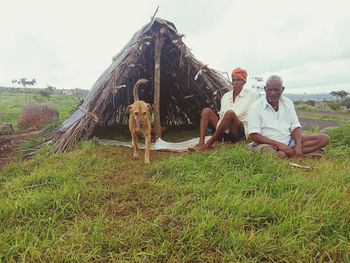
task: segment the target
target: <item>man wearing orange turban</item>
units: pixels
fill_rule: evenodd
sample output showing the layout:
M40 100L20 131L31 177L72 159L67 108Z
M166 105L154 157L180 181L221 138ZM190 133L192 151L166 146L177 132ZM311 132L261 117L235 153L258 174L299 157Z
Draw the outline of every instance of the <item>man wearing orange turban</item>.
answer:
M247 80L247 71L239 67L235 69L234 69L231 74L232 78L236 77L244 81L245 83Z
M248 138L247 129L247 112L249 107L256 99L256 95L247 89L242 89L247 80L247 71L238 67L233 70L231 75L232 77L232 86L233 90L224 94L221 100L221 108L218 115L210 108L204 108L202 111L200 123L200 139L198 144L188 150L195 151L204 151L212 147L215 141L230 141L234 143ZM205 144L205 137L207 129L211 125L215 130L213 135Z

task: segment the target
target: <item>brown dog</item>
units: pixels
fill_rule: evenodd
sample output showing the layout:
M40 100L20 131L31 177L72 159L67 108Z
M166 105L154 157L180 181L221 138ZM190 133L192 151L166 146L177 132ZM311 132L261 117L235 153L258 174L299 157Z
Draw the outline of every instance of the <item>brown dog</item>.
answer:
M151 119L150 121L151 113L151 109L152 111L151 105L139 99L138 94L138 88L139 86L148 82L148 80L144 79L139 79L134 86L133 94L134 98L134 103L128 106L129 114L130 112L129 119L129 129L131 134L132 140L132 144L134 151L133 157L138 157L139 155L138 139L138 135L142 134L145 138L145 163L150 163L150 158L151 136Z

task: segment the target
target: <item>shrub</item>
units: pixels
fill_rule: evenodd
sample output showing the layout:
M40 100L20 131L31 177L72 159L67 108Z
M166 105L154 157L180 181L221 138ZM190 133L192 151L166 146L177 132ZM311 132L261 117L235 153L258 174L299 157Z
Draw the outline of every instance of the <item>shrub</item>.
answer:
M305 103L312 106L315 106L316 101L314 100L309 100Z
M337 101L328 101L327 104L332 110L340 110L340 103Z
M332 144L337 145L350 145L350 125L345 125L333 130L328 131L327 133L331 136L332 140Z
M347 98L343 100L341 104L343 106L347 107L349 110L350 106L350 98Z

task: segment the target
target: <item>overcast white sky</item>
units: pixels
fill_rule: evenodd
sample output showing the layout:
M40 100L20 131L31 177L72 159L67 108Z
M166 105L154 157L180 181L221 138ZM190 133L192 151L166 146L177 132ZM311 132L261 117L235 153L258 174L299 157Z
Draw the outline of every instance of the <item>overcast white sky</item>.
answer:
M109 65L113 56L117 54L130 39L133 33L149 22L156 6L160 5L158 16L175 23L179 32L186 35L185 41L198 59L216 69L230 72L234 67L239 66L246 68L250 77L255 76L267 76L271 74L280 74L285 80L286 92L295 93L313 93L344 89L350 91L350 1L346 0L229 0L210 1L206 0L148 0L138 1L100 0L96 1L82 0L30 0L0 0L0 86L10 86L12 79L21 77L36 78L38 82L38 87L44 87L48 84L61 88L77 88L90 89L95 81Z

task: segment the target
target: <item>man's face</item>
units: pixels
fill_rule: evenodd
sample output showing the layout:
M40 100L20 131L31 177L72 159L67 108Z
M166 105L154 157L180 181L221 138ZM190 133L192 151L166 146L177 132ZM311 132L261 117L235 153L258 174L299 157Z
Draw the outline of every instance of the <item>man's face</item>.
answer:
M284 87L283 87L281 82L277 80L276 80L268 83L265 87L266 97L268 102L278 102L284 90Z
M237 77L233 76L232 77L232 85L233 89L240 89L238 90L242 89L245 83L245 81Z

